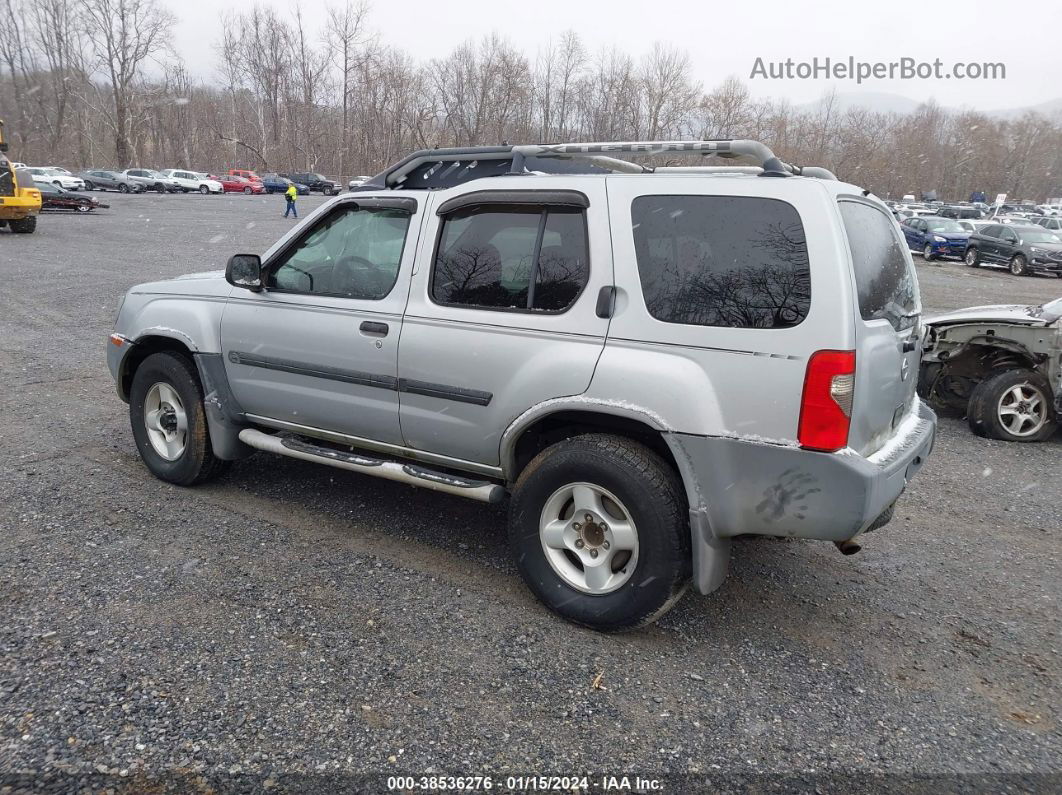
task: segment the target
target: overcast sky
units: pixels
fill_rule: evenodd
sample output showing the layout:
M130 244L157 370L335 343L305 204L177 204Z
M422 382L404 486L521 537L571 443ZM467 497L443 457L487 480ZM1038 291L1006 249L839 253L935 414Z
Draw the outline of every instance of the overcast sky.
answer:
M755 96L785 98L797 103L817 100L834 85L839 92L890 92L921 101L934 97L943 105L989 110L1039 104L1062 96L1058 83L1062 4L1055 0L1034 3L1015 13L997 0L940 0L873 2L865 0L768 0L741 3L681 0L666 3L625 0L543 0L516 2L501 0L373 0L369 26L387 43L399 46L420 60L443 56L459 42L497 31L532 58L539 47L568 28L577 31L592 52L612 44L638 57L660 40L690 52L694 77L708 89L732 74L745 81ZM1006 80L870 80L859 85L854 81L748 79L757 57L770 61L809 61L813 58L847 59L850 55L858 60L890 62L905 57L927 62L939 57L949 71L954 62L1000 62L1006 65ZM174 43L191 70L205 79L214 79L221 9L247 11L258 1L289 15L293 2L267 0L159 0L179 17ZM304 14L312 28L324 27L325 0L302 0Z

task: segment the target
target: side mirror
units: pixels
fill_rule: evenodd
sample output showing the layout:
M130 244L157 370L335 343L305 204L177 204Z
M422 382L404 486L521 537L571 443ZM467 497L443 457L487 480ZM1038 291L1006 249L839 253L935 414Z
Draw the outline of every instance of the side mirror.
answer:
M226 269L226 279L231 285L257 292L263 290L262 277L262 268L260 255L255 254L235 254L229 258Z

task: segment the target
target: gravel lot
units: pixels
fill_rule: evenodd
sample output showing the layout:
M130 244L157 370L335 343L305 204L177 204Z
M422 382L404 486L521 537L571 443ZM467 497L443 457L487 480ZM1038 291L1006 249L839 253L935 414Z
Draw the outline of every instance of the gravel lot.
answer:
M0 234L0 792L112 787L121 791L384 791L386 780L361 774L544 774L665 776L667 792L707 791L721 787L864 789L1057 790L1062 784L1062 678L1059 631L1062 434L1039 446L979 440L960 419L942 419L937 450L885 529L868 537L862 554L844 558L827 542L737 540L728 582L711 597L690 594L656 626L634 634L607 637L560 622L534 601L507 560L503 510L294 460L257 455L209 486L182 490L153 479L141 464L103 357L120 294L136 282L222 267L230 252L263 250L288 227L280 197L108 196L111 209L87 215L44 215L35 236ZM916 259L928 310L997 302L1040 302L1062 295L1062 281ZM304 212L322 199L299 199Z

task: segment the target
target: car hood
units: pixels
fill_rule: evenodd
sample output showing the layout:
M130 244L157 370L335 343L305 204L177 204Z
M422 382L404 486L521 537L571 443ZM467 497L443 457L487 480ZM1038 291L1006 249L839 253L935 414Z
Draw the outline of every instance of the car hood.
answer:
M1041 317L1035 317L1029 313L1037 307L1026 305L1009 304L1011 305L994 305L971 307L940 315L930 317L924 320L926 325L939 326L978 322L1007 323L1026 325L1046 325L1046 320Z
M131 289L131 293L185 295L195 295L213 297L225 297L231 292L231 285L226 281L224 270L213 271L188 274L165 280L140 284Z

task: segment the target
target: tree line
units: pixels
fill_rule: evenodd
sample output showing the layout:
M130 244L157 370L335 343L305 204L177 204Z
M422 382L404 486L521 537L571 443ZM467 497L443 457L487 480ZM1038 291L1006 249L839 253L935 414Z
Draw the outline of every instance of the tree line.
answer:
M323 27L312 29L297 6L290 13L262 3L241 14L224 12L213 80L194 79L169 41L176 17L157 0L0 0L0 113L16 159L35 164L63 164L69 167L175 167L217 170L231 166L269 170L312 170L343 177L374 173L413 150L436 146L593 140L752 138L766 142L783 159L803 165L820 165L885 197L935 189L945 199L966 199L973 190L1039 200L1062 195L1062 120L1033 113L1005 120L972 110L949 112L932 101L905 115L842 107L832 94L812 108L795 107L785 100L755 99L741 81L730 77L708 89L694 77L688 54L662 42L638 59L613 47L593 52L570 30L528 55L496 34L458 44L448 56L423 62L373 32L368 0L344 0L329 7Z

